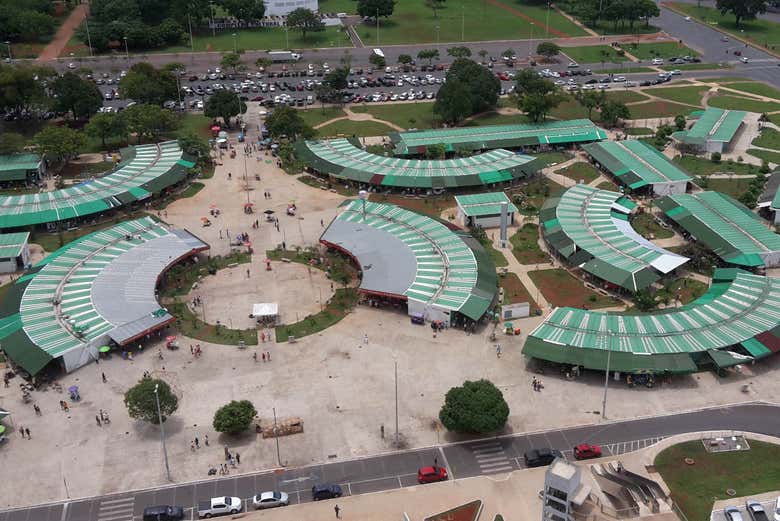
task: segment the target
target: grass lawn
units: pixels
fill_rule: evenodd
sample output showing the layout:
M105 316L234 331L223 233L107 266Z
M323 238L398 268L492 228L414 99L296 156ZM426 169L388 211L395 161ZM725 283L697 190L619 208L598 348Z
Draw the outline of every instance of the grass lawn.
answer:
M618 191L619 191L619 186L611 180L607 180L602 182L595 187L601 190Z
M480 243L486 251L490 256L493 262L496 267L503 267L508 265L506 258L502 252L494 247L489 237L485 237L484 239L480 240Z
M650 101L650 102L635 104L628 107L630 112L631 118L635 120L640 119L647 119L665 117L673 117L679 114L688 115L698 107L676 103L669 101Z
M671 2L673 7L699 20L712 25L717 25L720 29L743 38L747 38L761 45L767 44L771 46L780 44L780 24L763 19L743 20L740 27L736 27L735 18L732 14L722 15L717 9L710 7L698 7L693 4Z
M685 86L681 87L652 88L644 90L647 94L672 101L690 105L702 106L702 98L704 94L708 89L707 87L697 86Z
M574 99L572 98L568 98L549 113L551 117L559 119L569 119L586 118L588 117L587 110ZM594 111L591 118L594 122L599 120L599 116L598 112Z
M565 168L555 171L555 173L569 178L579 183L581 181L587 184L596 179L600 174L598 170L590 164L585 162L577 162Z
M338 107L329 107L311 108L311 107L305 110L300 110L299 113L305 122L309 125L313 127L335 118L342 117L346 115L342 109Z
M686 63L688 64L673 65L669 65L658 67L662 70L667 71L679 70L682 71L691 70L695 71L700 70L711 70L726 69L730 69L733 67L728 64L700 63Z
M671 304L678 301L683 305L687 304L699 298L707 291L708 287L706 283L694 279L686 278L681 278L666 284L663 289L658 292L658 296L663 300L666 296Z
M704 158L691 155L682 155L673 159L673 162L690 174L695 177L704 176L715 173L731 173L737 175L746 175L757 174L757 167L752 165L730 161L723 161L716 163Z
M420 198L412 197L405 197L401 195L393 194L389 195L375 194L371 194L371 201L393 204L415 212L431 216L440 219L443 211L447 209L452 209L454 215L456 212L455 208L456 206L454 196L450 195Z
M597 69L593 71L598 74L615 74L638 73L642 73L655 72L655 70L647 67L639 67L625 66L621 65L620 67L611 68L609 67Z
M584 64L607 63L618 63L628 61L627 57L619 55L617 50L607 45L593 45L595 46L562 47L561 52L567 56L573 61Z
M539 238L539 232L538 225L533 223L526 223L514 234L509 238L512 245L512 252L516 259L522 264L526 264L530 265L549 262L549 257L539 246L538 242Z
M737 199L749 189L752 178L737 177L733 179L725 179L721 178L715 179L709 179L707 183L707 189L721 192L731 196L732 198Z
M649 61L657 57L665 59L672 57L691 56L695 57L700 55L697 52L690 48L674 42L663 42L661 43L650 43L630 44L624 47L626 51L640 60L645 60Z
M752 145L757 147L768 148L780 151L780 132L772 128L765 128L761 131L760 136L752 141Z
M710 98L708 104L714 107L732 110L742 110L759 113L780 111L780 103L766 102L741 97L725 95L718 95Z
M360 137L367 136L383 136L395 129L384 124L373 121L361 121L341 120L326 125L316 130L318 136L323 138L328 137L332 137L341 135L346 136L356 136Z
M640 102L649 100L646 96L640 91L623 90L623 91L606 92L607 99L618 102L629 103Z
M294 49L328 47L351 47L351 43L345 32L341 31L339 27L327 27L323 32L307 33L305 41L299 31L289 31L289 47L283 28L265 28L230 30L217 31L216 36L212 36L211 32L202 32L195 34L193 40L195 52L232 52L234 48L233 33L237 34L235 45L239 50L251 50ZM188 38L186 44L158 49L147 52L182 53L192 52Z
M654 130L650 128L644 127L629 127L625 129L625 133L629 135L654 135Z
M769 151L764 150L752 149L748 149L747 153L760 159L763 159L771 163L776 163L774 164L780 165L780 152L777 153Z
M184 198L188 198L192 197L202 190L206 186L202 183L198 182L193 182L188 185L186 189L182 191L180 195L178 195L178 199Z
M636 215L631 221L631 226L641 235L645 238L650 240L657 239L665 239L673 237L674 233L672 231L661 226L657 223L652 214L647 212Z
M364 105L351 107L352 111L358 113L367 113L372 114L375 118L387 121L395 124L403 128L417 128L419 129L436 127L436 118L433 112L433 102L423 102L421 103L401 103L389 105L378 105L374 106Z
M164 304L170 313L177 318L175 325L176 329L184 336L215 344L232 345L238 345L242 341L247 345L257 345L257 331L254 329L238 330L229 328L224 326L218 326L202 322L198 317L194 315L185 302L179 302L177 301Z
M211 136L210 126L212 120L202 114L190 113L185 113L180 119L180 125L173 137L177 137L186 131L192 131L205 138L209 139Z
M378 43L376 25L370 22L354 27L365 46L377 46L395 44L477 41L529 39L532 32L535 38L550 38L559 37L563 34L570 36L582 36L586 34L581 28L554 10L549 10L549 35L545 33L548 11L542 6L510 0L501 0L497 2L487 2L483 0L466 0L442 3L437 15L422 2L408 0L396 2L394 13L389 19L380 19ZM443 52L442 60L451 61ZM533 28L530 19L536 22Z
M335 324L345 317L357 303L358 299L358 294L356 289L352 288L340 289L336 289L335 293L327 303L323 311L309 316L298 322L292 324L277 326L275 332L277 342L286 342L292 336L299 338L313 334L323 330Z
M769 121L775 124L776 125L780 126L780 114L775 114L773 115L768 115Z
M728 88L735 89L742 91L772 98L780 100L780 90L766 84L758 82L737 82L728 84Z
M515 203L521 213L525 215L537 215L545 199L550 196L562 192L565 188L563 186L542 176L540 176L514 189L506 195ZM520 200L519 205L514 196L519 196Z
M775 490L780 482L780 446L749 439L750 450L719 453L709 453L705 450L701 441L689 441L670 447L657 455L654 465L670 489L672 498L682 510L690 521L709 519L714 499L729 499L725 491L731 488L736 490L736 496L749 496ZM696 464L690 465L685 463L685 458L692 458Z
M548 166L564 162L574 157L569 153L565 152L551 151L553 152L544 152L533 154L529 154L532 156L543 161Z
M482 114L467 122L464 126L500 125L529 123L529 120L525 114L514 114L510 115L500 114L496 112L488 112Z
M539 309L538 303L533 299L528 290L523 284L515 273L509 272L504 275L500 275L498 279L500 287L504 289L504 298L502 304L505 305L526 302L530 304L532 316L535 311Z
M591 290L567 271L563 269L544 269L546 270L530 271L528 275L549 303L557 307L565 306L583 309L592 309L613 306L617 304L612 298L604 296Z

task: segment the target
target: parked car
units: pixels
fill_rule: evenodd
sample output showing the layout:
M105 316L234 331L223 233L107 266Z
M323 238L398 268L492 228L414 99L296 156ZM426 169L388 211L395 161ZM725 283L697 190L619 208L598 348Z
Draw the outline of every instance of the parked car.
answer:
M417 479L419 484L431 483L448 480L448 476L446 468L438 466L427 466L419 469L417 475Z
M575 459L580 460L598 458L602 456L602 451L601 447L597 445L585 444L580 444L574 447L573 451Z
M313 500L317 501L325 499L331 499L341 497L343 494L343 490L339 485L335 484L321 484L319 485L314 485L312 488L312 496Z
M728 521L743 521L742 515L738 508L733 506L727 506L724 510L724 515Z
M776 500L775 502L774 509L774 521L780 521L780 495Z
M253 497L253 505L255 509L264 509L290 505L289 504L289 499L288 494L278 491L269 491L265 492L259 493Z
M184 509L180 506L175 506L164 505L160 506L154 506L145 508L143 512L142 521L179 521L184 519Z
M231 514L236 514L242 511L243 507L242 500L237 497L222 496L212 498L209 500L198 502L198 518L210 518L214 516Z
M761 503L755 500L750 499L746 501L745 506L747 512L752 520L753 521L769 521L765 510Z
M653 58L652 61L652 65L662 65L664 61L662 58Z
M526 466L530 468L550 465L556 458L564 458L561 452L555 449L545 448L541 448L539 449L532 449L524 453L524 458Z

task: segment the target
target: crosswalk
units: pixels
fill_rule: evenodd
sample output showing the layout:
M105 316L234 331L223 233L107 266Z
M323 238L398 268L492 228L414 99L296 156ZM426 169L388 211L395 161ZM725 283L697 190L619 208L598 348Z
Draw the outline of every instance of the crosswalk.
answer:
M100 502L97 517L97 521L133 521L134 503L135 498L131 496L125 498L105 500Z
M501 443L496 441L475 444L470 446L471 451L476 459L482 474L489 474L512 471L516 469L511 460L507 455Z

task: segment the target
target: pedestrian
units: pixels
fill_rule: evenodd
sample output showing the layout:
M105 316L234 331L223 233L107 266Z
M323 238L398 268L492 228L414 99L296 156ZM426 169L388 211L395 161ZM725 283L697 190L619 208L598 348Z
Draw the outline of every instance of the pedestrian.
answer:
M64 401L60 400L59 403L61 410L64 410L65 409L64 405Z
M29 428L25 428L25 432L27 436L28 439L31 439L31 436Z
M250 270L248 269L246 270L247 278L250 278Z
M68 412L69 411L69 407L66 401L63 401L63 403L64 411Z
M266 356L264 351L262 354L262 360L265 364L266 360Z
M435 469L438 465L438 461L437 456L434 456L434 465L433 465Z
M192 344L190 344L190 347L191 355L195 354L194 353L194 349Z
M102 425L100 417L97 414L95 418L98 426L101 427Z
M337 519L340 519L340 512L341 510L337 503L334 507L335 515Z
M101 408L99 411L99 415L101 420L105 420L104 412Z
M195 437L194 442L195 443L195 447L198 449L200 448L199 444L199 440L198 437Z
M495 346L497 359L501 357L501 348L500 344L496 344Z
M103 383L107 383L107 378L105 374L106 373L101 373L102 377L102 379Z
M284 240L282 244L283 246L283 250L286 250L286 243ZM278 230L278 226L277 224L277 228Z
M253 359L256 364L257 361L257 354L255 351L253 354Z
M232 174L230 171L228 174L228 178L229 180L232 179Z
M40 407L36 404L34 404L34 410L36 414L36 415L40 416L41 415L41 411Z
M225 460L229 460L230 457L230 453L227 445L224 445L224 452Z
M206 446L209 446L209 442L208 435L204 435L204 442Z
M266 354L268 362L272 361L271 360L271 355L269 350L267 353L266 351Z
M324 221L325 220L321 219L321 227L324 227Z
M194 452L195 450L195 445L194 441L192 442L191 443L191 451Z
M537 380L535 376L532 380L532 387L535 392L536 390Z
M240 455L237 451L236 455L235 453L236 461L239 465L240 463Z
M366 346L368 343L368 338L367 334L365 334L364 333L363 342Z
M25 437L24 428L21 426L20 425L19 430L20 434L23 439Z
M222 232L223 231L219 230L219 239L222 239Z

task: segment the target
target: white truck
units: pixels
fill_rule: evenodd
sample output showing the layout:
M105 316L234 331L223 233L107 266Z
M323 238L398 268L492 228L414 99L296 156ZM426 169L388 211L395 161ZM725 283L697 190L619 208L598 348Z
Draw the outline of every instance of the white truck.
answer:
M268 54L272 62L276 63L281 62L289 62L298 61L302 58L300 54L289 51L272 51L267 53Z
M201 518L212 518L210 517L230 514L236 514L242 511L243 506L241 498L235 497L224 496L222 497L216 497L209 500L198 502L198 517Z

